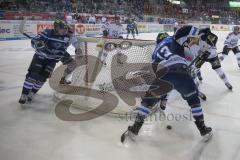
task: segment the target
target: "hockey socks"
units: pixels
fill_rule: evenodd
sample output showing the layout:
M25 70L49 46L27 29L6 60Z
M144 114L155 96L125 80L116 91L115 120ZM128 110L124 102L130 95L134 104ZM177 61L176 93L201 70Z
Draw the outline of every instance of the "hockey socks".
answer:
M237 53L236 55L237 61L239 67L240 69L240 53Z
M27 102L28 96L32 89L34 85L35 80L29 77L27 77L24 82L21 96L19 100L19 103L23 104Z
M46 82L42 82L38 81L36 83L35 81L33 88L32 89L32 93L36 94L39 90L40 88L41 90L41 88L44 84Z
M215 69L215 71L222 80L226 86L229 90L232 90L232 87L227 78L225 74L222 69L223 68L219 68Z
M30 78L26 78L23 85L22 94L28 95L32 89L34 85L35 80L34 80Z

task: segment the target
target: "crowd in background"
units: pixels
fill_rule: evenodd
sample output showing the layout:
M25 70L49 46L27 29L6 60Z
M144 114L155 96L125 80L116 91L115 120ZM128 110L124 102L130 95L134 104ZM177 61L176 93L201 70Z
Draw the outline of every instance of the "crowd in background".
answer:
M20 0L22 1L14 0L2 0L0 3L0 10L16 11L29 12L43 12L52 13L50 12L61 13L65 12L72 13L80 13L99 14L122 15L128 16L132 16L136 17L138 21L154 21L154 18L145 19L146 15L156 16L159 23L166 24L172 24L180 20L185 21L192 20L192 21L196 20L211 23L223 23L225 24L238 23L239 16L238 12L230 8L227 0L213 0L210 2L207 0L182 0L185 2L184 5L180 5L174 4L166 0L37 0ZM82 20L75 16L80 21L87 22L87 20Z

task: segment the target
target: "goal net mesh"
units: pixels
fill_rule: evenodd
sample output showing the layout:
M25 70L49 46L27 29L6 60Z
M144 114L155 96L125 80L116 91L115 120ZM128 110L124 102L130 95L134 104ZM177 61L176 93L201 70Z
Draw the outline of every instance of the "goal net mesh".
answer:
M119 39L112 39L90 38L78 38L79 43L78 48L82 51L82 55L88 56L85 59L86 65L82 65L76 68L73 73L71 78L72 84L71 82L70 86L79 86L93 89L103 97L105 96L107 99L108 93L115 96L118 100L117 105L113 110L108 113L108 115L123 116L129 114L133 114L135 109L136 105L140 103L140 97L136 97L136 103L132 103L131 96L127 96L123 99L116 90L121 91L125 91L125 93L127 89L133 91L145 91L149 88L141 78L143 71L139 69L132 70L129 64L138 64L151 63L151 56L155 47L155 41L141 40ZM77 108L85 112L95 109L102 103L102 99L95 98L88 93L84 95L80 95L64 94L56 92L54 95L59 100L69 100L69 99L73 101L72 106L73 108ZM100 60L103 55L107 55L106 60L106 64L103 64ZM128 83L125 81L121 81L121 78L133 80ZM92 62L90 59L92 55L96 58ZM110 105L112 104L111 99L108 99ZM129 89L130 83L131 83L132 87ZM136 83L136 86L132 85L132 84ZM136 76L138 79L136 80Z

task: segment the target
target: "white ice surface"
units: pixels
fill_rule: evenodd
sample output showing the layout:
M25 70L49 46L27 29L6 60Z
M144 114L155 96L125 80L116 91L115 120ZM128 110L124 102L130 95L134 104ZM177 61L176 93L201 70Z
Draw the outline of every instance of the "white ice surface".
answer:
M137 142L124 145L120 144L120 136L131 122L124 119L114 118L105 116L85 122L68 122L58 119L55 114L55 103L52 99L53 92L47 83L45 84L31 105L23 108L17 102L20 95L27 68L34 53L29 40L23 40L19 41L5 41L0 42L0 159L5 160L111 160L177 160L240 160L240 69L238 69L235 57L231 52L222 64L222 66L233 86L233 91L228 91L222 82L211 68L209 64L205 64L202 69L203 81L201 85L202 90L207 96L207 101L202 103L204 110L206 124L210 126L214 129L214 135L211 141L207 143L203 143L199 134L193 122L188 120L163 122L159 121L155 122L147 122L142 129L139 135ZM180 98L168 105L167 114L189 114L189 108L185 102ZM218 32L219 40L217 45L219 53L222 49L224 39L228 32ZM141 34L136 38L151 39L155 39L157 34ZM165 130L166 123L172 124L173 130Z

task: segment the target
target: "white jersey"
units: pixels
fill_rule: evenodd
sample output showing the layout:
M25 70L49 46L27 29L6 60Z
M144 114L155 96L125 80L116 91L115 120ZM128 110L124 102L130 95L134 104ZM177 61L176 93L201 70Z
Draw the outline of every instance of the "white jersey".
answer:
M95 16L90 16L88 22L89 23L96 23L96 19Z
M110 25L107 21L101 24L103 25L101 27L103 32L105 29L105 31L109 31L109 25Z
M174 25L174 27L178 28L179 25L178 22L175 22Z
M230 32L225 40L224 45L227 45L228 48L233 48L237 46L238 45L238 41L240 37L240 35L238 34L234 34L232 31L231 34Z
M108 37L111 38L120 38L118 37L122 36L122 34L124 30L123 26L120 24L121 25L113 24L109 24L109 28L108 26L109 30L109 34Z
M67 24L72 25L77 23L77 20L74 20L71 15L67 15L69 16L66 16L66 20Z
M212 46L208 45L205 41L201 41L200 40L199 45L192 45L194 46L190 47L190 50L186 50L188 51L184 54L188 54L190 55L192 60L201 53L207 51L211 54L209 55L208 59L210 59L218 56L216 47L214 46Z

